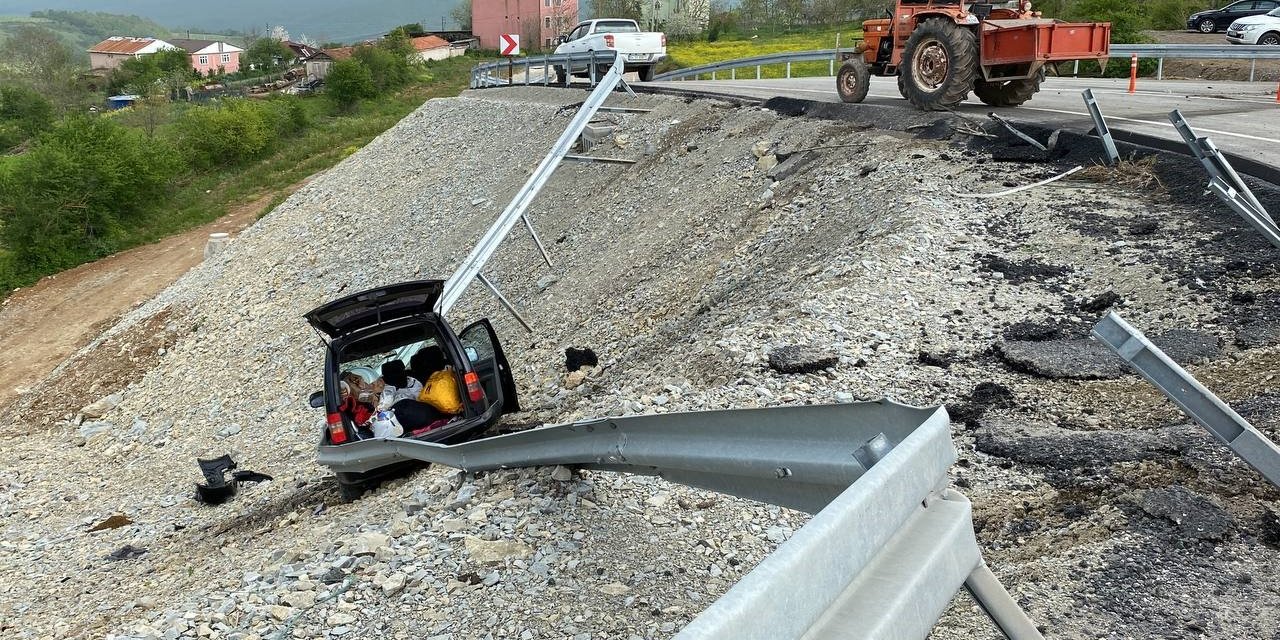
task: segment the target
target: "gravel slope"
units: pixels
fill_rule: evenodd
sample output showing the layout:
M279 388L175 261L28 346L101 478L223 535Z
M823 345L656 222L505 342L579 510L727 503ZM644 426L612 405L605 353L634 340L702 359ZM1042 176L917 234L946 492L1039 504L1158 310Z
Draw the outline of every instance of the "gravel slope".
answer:
M975 522L989 562L1026 609L1056 637L1256 637L1276 626L1280 493L1195 429L1151 445L1152 431L1184 419L1134 375L1098 380L1048 379L1017 371L1000 359L1000 343L1082 338L1089 324L1111 306L1149 333L1188 328L1215 345L1191 369L1274 436L1277 263L1270 248L1212 202L1072 181L995 201L956 197L1036 180L1055 170L1039 164L996 163L961 136L948 142L716 103L644 96L617 103L654 109L646 114L610 114L621 135L598 154L639 159L633 167L571 163L561 168L529 213L557 263L547 270L529 239L514 232L486 272L537 326L530 336L477 286L454 311L455 323L493 317L516 374L525 411L513 423L559 422L597 415L852 401L886 396L917 405L949 404L962 457L953 479L975 501ZM10 405L0 459L0 630L14 637L211 637L668 638L804 522L804 515L642 478L592 474L561 482L546 469L509 471L466 480L446 469L427 469L345 505L312 459L320 418L304 401L318 385L323 348L300 315L337 295L399 280L450 274L566 124L580 92L510 88L431 102L301 191L52 375L42 392ZM276 476L217 509L190 500L196 459L229 452L245 467ZM78 380L79 402L60 384L93 362L140 369L103 417L78 425L74 409L117 389ZM834 355L837 365L815 373L782 375L765 364L774 348L798 343ZM934 634L943 638L989 637L994 632L968 600L959 597ZM602 357L582 385L565 388L563 349L588 345ZM752 149L788 153L795 172L773 183ZM1106 456L1078 460L1071 451L1099 449L1102 433L1119 434ZM86 532L113 513L128 516L125 527ZM147 550L139 558L107 560L125 544ZM141 355L129 349L161 336L165 347Z

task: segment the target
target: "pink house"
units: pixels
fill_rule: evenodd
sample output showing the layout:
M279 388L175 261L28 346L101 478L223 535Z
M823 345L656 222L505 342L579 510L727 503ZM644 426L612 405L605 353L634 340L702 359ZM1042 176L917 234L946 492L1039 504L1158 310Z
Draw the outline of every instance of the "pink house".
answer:
M497 49L502 34L520 34L522 53L544 49L554 49L556 38L570 30L578 22L578 0L472 0L472 32L478 39L482 48Z
M240 69L240 55L244 50L224 42L192 39L169 39L171 44L185 51L190 55L192 68L202 75L212 75L220 72L233 73Z

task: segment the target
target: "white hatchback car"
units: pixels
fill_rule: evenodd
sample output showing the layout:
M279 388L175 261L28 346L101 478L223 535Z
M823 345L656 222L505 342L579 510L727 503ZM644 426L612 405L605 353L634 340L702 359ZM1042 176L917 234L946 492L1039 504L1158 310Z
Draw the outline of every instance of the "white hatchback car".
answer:
M1252 16L1241 18L1235 21L1230 25L1226 34L1226 39L1230 42L1236 44L1259 45L1280 45L1280 7L1262 15Z

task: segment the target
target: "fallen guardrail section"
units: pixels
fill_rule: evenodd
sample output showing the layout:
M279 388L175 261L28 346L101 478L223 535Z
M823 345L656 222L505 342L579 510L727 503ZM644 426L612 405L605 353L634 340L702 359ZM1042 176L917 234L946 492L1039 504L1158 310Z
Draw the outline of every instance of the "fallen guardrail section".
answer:
M522 219L549 267L552 261L526 213L528 207L568 153L594 115L614 89L620 85L624 86L622 79L624 64L621 58L611 51L609 70L596 82L594 61L605 60L604 56L591 56L592 81L595 87L551 149L494 223L446 282L436 306L436 313L446 315L458 301L473 280L478 280L488 288L505 308L528 330L532 330L529 324L492 281L483 275L481 270L518 221ZM478 72L473 71L473 87ZM567 61L571 56L560 56Z
M1210 177L1208 188L1235 212L1243 218L1274 246L1280 249L1280 228L1255 195L1216 146L1209 138L1198 136L1178 109L1169 112L1169 119L1189 147L1191 153L1202 165Z
M715 411L604 418L539 428L451 446L406 439L379 439L320 449L319 462L338 471L361 472L396 461L415 460L447 465L469 472L521 467L557 465L658 476L670 481L809 512L813 518L675 637L681 640L774 640L836 637L902 639L924 639L958 590L965 586L1006 635L1015 640L1042 638L1039 632L983 562L972 526L970 502L947 486L947 470L957 458L944 408L918 408L886 401L847 404Z
M1165 354L1139 331L1113 311L1095 325L1091 333L1129 364L1141 375L1161 391L1189 416L1232 450L1273 484L1280 487L1280 448Z
M654 76L653 81L689 80L708 75L714 81L721 73L728 72L728 79L737 79L737 69L755 67L754 79L760 79L762 66L786 64L785 77L791 78L791 63L828 61L828 76L834 76L843 55L853 54L853 49L822 49L816 50L775 53L707 64L675 70ZM1280 59L1280 47L1256 45L1111 44L1110 51L1114 56L1129 56L1137 54L1139 58L1158 59L1157 79L1163 79L1163 61L1167 58L1198 59L1249 59L1255 63L1250 72L1250 81L1254 81L1256 61L1260 59ZM1073 75L1079 75L1079 61L1075 62Z

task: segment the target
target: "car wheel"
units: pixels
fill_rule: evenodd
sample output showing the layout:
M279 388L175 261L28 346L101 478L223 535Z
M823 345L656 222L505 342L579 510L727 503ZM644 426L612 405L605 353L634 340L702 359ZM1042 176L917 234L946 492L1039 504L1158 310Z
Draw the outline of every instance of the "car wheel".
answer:
M1276 46L1280 45L1280 33L1276 33L1268 33L1261 36L1258 42L1259 45L1263 45Z
M1203 33L1213 33L1217 31L1215 21L1208 18L1206 18L1199 21L1197 25L1198 30Z

